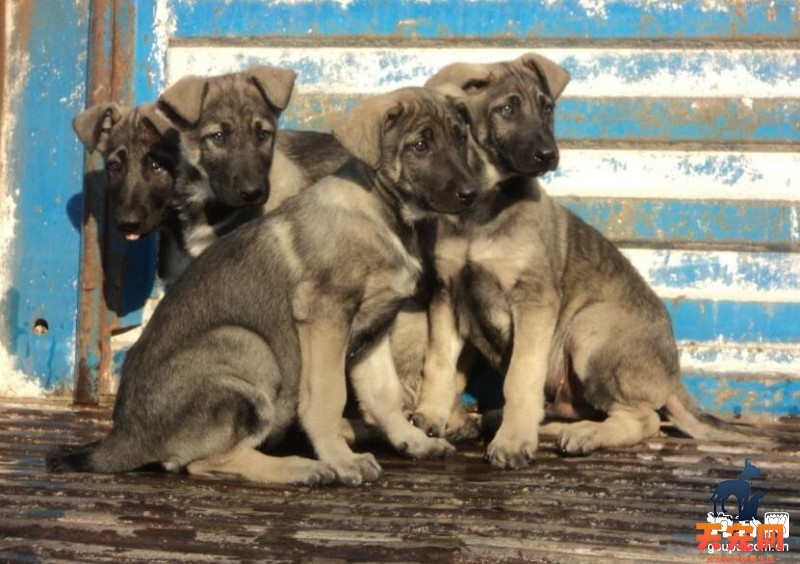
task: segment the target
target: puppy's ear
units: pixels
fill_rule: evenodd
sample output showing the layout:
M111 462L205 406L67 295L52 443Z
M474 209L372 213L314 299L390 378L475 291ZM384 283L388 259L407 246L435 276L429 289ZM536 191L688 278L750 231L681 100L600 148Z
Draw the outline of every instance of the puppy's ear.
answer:
M378 168L381 163L383 134L390 129L404 110L401 100L395 95L390 93L371 97L361 102L341 117L334 127L332 132L334 136L351 154L374 170Z
M279 67L263 66L252 67L249 72L249 77L259 89L262 95L267 102L279 110L284 110L288 105L293 89L296 73L292 70Z
M107 148L106 144L111 130L123 117L122 108L114 102L95 104L76 117L72 123L74 131L89 152L97 150L103 153Z
M570 80L570 73L565 69L561 67L551 60L543 56L533 53L528 53L516 59L515 63L519 64L535 72L546 87L554 100L558 98L561 94Z
M188 124L195 124L199 120L203 103L208 91L208 81L206 77L189 75L182 78L177 82L162 92L157 101L158 105Z
M441 69L426 82L425 87L428 88L441 89L449 85L454 85L466 93L471 94L479 92L485 89L495 78L491 68L487 65L483 64L461 63L454 63L445 66Z
M155 103L148 103L139 107L139 114L142 122L161 138L167 142L177 145L179 138L179 133L174 123L165 116L157 107Z

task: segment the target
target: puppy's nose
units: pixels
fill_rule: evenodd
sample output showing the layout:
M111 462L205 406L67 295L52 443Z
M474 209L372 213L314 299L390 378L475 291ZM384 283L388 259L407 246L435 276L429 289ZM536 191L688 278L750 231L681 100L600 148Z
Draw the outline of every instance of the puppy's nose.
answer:
M136 233L141 227L143 220L142 214L132 210L129 210L116 216L116 222L119 230L124 233Z
M456 195L459 201L467 205L472 204L475 200L479 192L473 187L463 186L457 190Z
M238 192L242 200L249 203L254 202L258 200L263 197L264 193L263 189L257 186L246 186L240 188Z
M552 166L558 162L558 151L550 149L546 149L542 150L539 150L534 153L534 160L541 165L549 167Z

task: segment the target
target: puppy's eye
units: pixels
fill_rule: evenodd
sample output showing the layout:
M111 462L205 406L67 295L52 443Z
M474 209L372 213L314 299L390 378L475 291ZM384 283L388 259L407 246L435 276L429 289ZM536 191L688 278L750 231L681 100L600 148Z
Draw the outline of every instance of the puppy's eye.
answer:
M427 141L423 139L416 141L413 146L413 150L418 153L421 154L428 152L430 147Z
M149 165L150 171L157 174L162 172L165 170L163 166L157 161L156 160L151 158L149 162Z
M513 116L515 112L515 108L510 104L506 104L501 107L500 106L499 113L504 117L509 117Z
M259 128L257 131L256 136L259 141L265 141L271 138L273 133L269 130L263 128Z
M545 100L542 104L542 111L546 114L551 114L554 112L555 108L555 104L549 100Z
M111 174L122 174L124 166L122 162L117 160L113 160L115 161L110 161L106 163L106 170Z
M225 133L221 131L216 132L211 134L206 138L214 144L218 146L224 145L226 141Z

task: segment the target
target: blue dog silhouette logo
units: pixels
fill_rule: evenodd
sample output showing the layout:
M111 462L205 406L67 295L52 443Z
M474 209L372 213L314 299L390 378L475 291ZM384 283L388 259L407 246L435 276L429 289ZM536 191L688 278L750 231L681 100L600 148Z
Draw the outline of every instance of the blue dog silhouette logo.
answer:
M750 498L751 484L748 480L759 477L761 471L746 458L743 471L737 479L724 481L719 484L710 498L703 503L714 502L714 517L721 515L717 511L717 502L720 503L721 514L725 514L725 503L731 495L737 498L737 515L733 520L739 522L757 519L758 503L763 496L762 492L756 491Z

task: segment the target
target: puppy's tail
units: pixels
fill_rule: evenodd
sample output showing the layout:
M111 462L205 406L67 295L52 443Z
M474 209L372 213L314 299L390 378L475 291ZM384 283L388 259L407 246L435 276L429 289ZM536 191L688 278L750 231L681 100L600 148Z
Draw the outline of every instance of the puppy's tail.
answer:
M46 456L46 467L49 472L59 473L62 472L95 472L97 471L91 461L91 455L101 441L95 441L81 446L61 446L49 451Z
M49 451L46 456L46 467L49 472L58 473L67 472L112 473L130 471L141 468L147 465L148 461L142 460L135 460L133 456L135 449L126 449L114 448L108 438L77 446L59 446Z
M800 443L800 434L787 432L744 424L728 422L702 410L685 387L681 385L676 392L667 401L664 407L667 417L681 432L695 439L706 440L732 441L759 438L761 444L767 442L776 445L782 443Z

